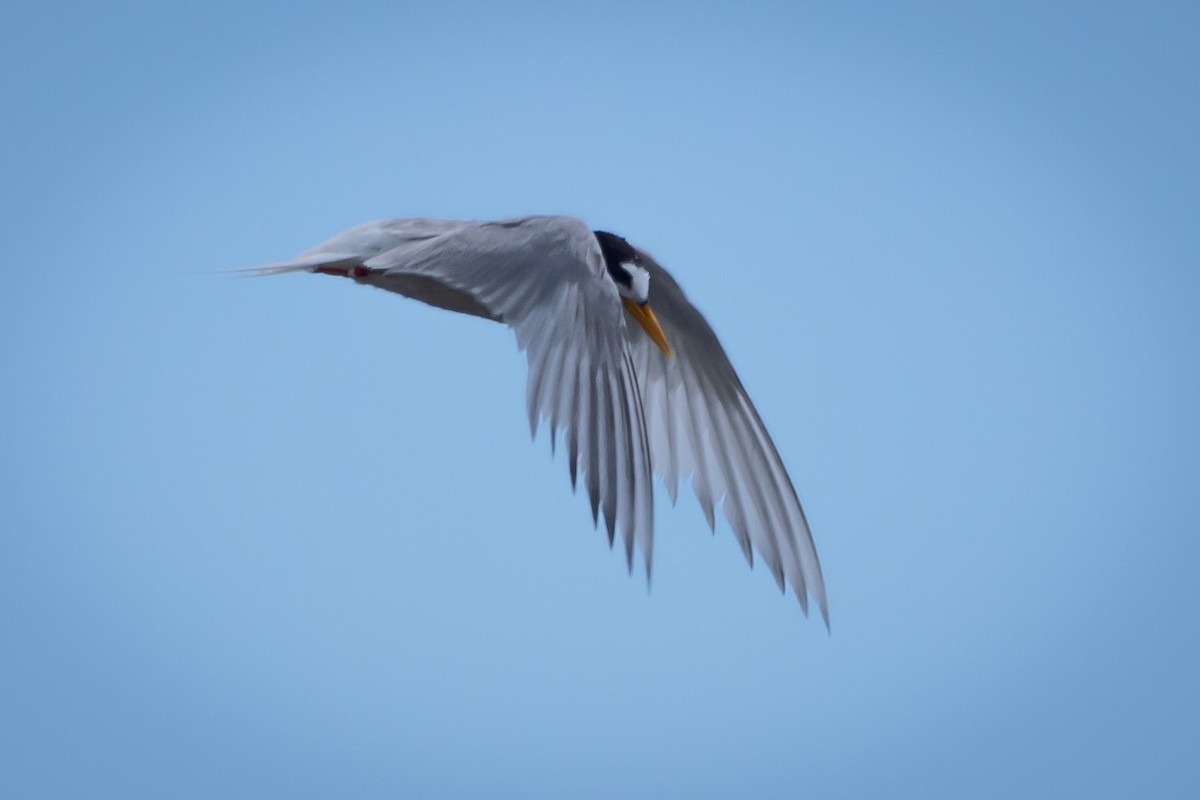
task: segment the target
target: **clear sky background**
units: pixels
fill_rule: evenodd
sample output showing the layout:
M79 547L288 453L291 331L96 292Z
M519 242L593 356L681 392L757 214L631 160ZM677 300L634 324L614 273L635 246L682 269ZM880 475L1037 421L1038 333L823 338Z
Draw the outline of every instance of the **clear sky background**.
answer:
M5 246L0 316L0 795L16 798L617 797L1200 797L1200 539L1200 15L1194 3L779 4L509 3L46 3L7 8L0 36L0 198ZM712 537L692 496L659 505L653 590L611 550L543 437L531 445L524 415L525 360L504 328L320 276L241 280L218 272L288 257L353 224L387 216L497 217L567 212L631 238L671 269L717 330L777 442L809 513L829 586L832 634L744 560L725 526Z

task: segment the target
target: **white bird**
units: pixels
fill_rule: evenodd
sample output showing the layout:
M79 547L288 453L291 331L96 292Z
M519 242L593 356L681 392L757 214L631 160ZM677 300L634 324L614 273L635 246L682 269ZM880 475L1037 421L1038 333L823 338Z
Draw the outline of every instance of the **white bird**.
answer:
M596 525L602 510L611 546L619 527L631 570L636 541L650 575L653 540L652 472L661 476L674 505L680 481L689 477L711 528L715 529L715 507L723 500L723 511L751 567L756 552L783 591L789 583L806 615L811 595L829 625L824 579L806 518L777 450L712 329L669 273L648 255L612 233L593 230L580 219L563 216L532 216L498 221L461 221L418 218L383 220L351 228L293 259L253 269L258 275L306 271L341 276L443 308L501 322L512 327L529 363L527 398L531 434L547 419L553 448L557 433L565 435L572 487L582 472Z

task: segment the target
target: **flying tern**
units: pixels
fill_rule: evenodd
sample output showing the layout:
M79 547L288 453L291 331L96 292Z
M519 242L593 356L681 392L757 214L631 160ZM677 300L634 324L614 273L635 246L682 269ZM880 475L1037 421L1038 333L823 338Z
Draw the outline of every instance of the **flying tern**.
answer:
M806 615L810 596L829 625L824 581L806 517L777 450L712 329L665 268L623 238L567 216L532 216L496 221L473 221L415 218L382 220L351 228L291 260L254 268L257 274L308 272L338 276L440 307L510 325L528 359L527 407L532 435L547 420L552 448L558 435L565 437L572 488L582 478L596 525L602 514L611 546L619 529L631 570L637 545L650 575L653 544L652 473L661 476L673 505L681 482L689 478L711 529L719 503L749 564L757 554L783 591L789 584Z

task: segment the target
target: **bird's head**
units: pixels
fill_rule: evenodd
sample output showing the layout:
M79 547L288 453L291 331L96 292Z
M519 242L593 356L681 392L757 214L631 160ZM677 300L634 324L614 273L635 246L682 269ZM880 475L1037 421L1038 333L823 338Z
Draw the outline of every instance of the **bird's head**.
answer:
M608 273L616 285L621 297L639 304L645 304L649 296L650 275L647 269L641 265L641 254L623 238L605 231L594 231L600 246Z
M602 251L607 271L616 286L625 308L669 358L673 354L660 324L648 304L650 292L650 272L642 263L642 254L620 236L604 231L593 231Z

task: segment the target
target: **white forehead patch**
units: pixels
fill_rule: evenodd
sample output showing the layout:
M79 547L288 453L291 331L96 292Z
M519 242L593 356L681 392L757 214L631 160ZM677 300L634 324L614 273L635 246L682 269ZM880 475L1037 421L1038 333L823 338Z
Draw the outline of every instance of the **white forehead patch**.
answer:
M620 265L628 272L631 277L631 283L630 292L633 300L639 303L644 303L648 300L649 291L650 275L647 270L631 262L624 262Z

